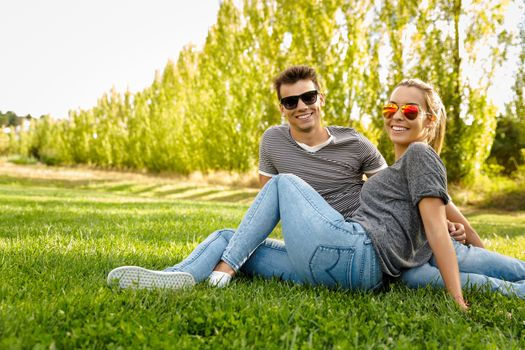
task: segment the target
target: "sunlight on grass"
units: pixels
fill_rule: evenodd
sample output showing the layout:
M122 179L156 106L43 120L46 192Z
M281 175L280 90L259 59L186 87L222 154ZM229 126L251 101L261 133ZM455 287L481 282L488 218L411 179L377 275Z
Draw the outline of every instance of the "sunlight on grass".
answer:
M192 193L209 193L198 198L210 201L190 201L171 198L178 187L136 184L75 187L61 182L41 183L27 178L25 182L0 182L0 338L0 348L239 348L436 348L479 347L519 349L525 346L525 303L521 300L479 291L466 291L466 298L474 305L468 315L459 311L442 290L423 289L410 290L397 283L390 284L383 292L367 293L298 286L287 283L240 277L227 289L214 289L202 284L190 290L170 291L122 291L106 286L107 272L120 265L139 265L160 270L178 262L190 252L210 233L217 229L237 226L247 206L231 203L218 203L215 190L209 187ZM468 214L490 249L525 259L525 212L509 214L479 211ZM232 190L231 196L243 195L241 190Z
M487 249L493 250L501 253L525 260L525 212L502 213L496 214L485 211L481 211L469 215L469 219L472 224L477 230L484 242Z

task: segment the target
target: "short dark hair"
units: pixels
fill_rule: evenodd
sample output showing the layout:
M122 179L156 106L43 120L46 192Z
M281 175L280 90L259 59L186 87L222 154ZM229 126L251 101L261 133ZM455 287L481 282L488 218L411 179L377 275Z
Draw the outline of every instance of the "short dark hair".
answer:
M314 68L304 65L300 65L296 66L292 66L286 69L277 76L274 80L274 87L277 93L279 100L281 99L280 87L284 84L293 84L301 80L311 80L314 84L317 90L320 90L320 86L318 81L317 74Z

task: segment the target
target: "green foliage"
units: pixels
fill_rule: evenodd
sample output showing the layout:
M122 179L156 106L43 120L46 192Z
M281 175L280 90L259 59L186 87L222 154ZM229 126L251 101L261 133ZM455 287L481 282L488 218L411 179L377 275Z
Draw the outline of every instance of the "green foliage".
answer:
M15 152L10 152L10 139L8 134L3 131L5 130L0 129L0 156L4 156L10 153L14 153Z
M114 89L103 95L92 109L71 111L67 123L32 123L46 130L34 132L36 139L29 150L25 137L18 137L0 152L32 154L49 163L77 163L109 168L178 172L182 174L220 170L244 172L253 169L257 163L259 139L266 128L281 122L271 78L291 64L309 64L318 70L326 97L325 123L354 127L376 143L387 159L393 161L392 147L382 130L381 106L393 86L404 77L417 77L433 83L442 95L449 118L443 156L452 182L478 174L493 142L496 125L496 109L486 98L486 91L494 82L495 68L506 60L507 48L520 45L515 39L517 33L504 31L503 16L509 2L476 0L471 2L435 0L424 1L375 1L311 0L296 2L285 0L246 0L239 2L226 0L221 2L216 24L210 28L205 45L200 51L190 45L181 51L176 62L169 61L161 72L156 72L152 85L135 94L120 94ZM52 134L59 138L56 147L46 141Z
M497 123L496 134L488 162L500 165L500 171L502 174L509 175L516 171L520 165L525 163L525 124L522 118L516 118L515 116L507 114L499 117Z
M295 348L321 349L384 348L418 349L465 348L522 349L525 345L525 306L522 300L482 291L469 290L464 295L473 307L468 313L460 312L443 290L422 289L410 290L397 283L374 293L315 288L259 279L239 278L226 289L214 289L201 284L190 290L175 291L122 291L106 286L107 272L120 265L140 265L155 269L171 266L183 258L214 229L237 226L247 206L139 197L125 191L110 192L103 189L77 188L73 179L66 183L50 179L46 184L21 178L15 179L0 176L0 272L0 348L57 348L61 349L94 348L214 349ZM468 215L490 249L525 260L525 216L523 212L511 215L480 212Z
M13 156L8 158L8 161L11 163L19 165L33 165L38 163L38 161L37 159L33 157L21 156Z
M520 166L512 175L511 177L502 175L502 166L491 164L486 164L482 170L482 174L475 179L468 187L463 184L452 185L449 192L453 195L456 204L464 206L510 211L525 210L525 165Z
M14 127L19 126L23 124L24 120L31 120L32 116L28 114L29 115L23 116L18 116L15 112L9 111L5 113L0 112L0 127Z
M30 156L38 159L42 162L49 165L55 165L63 163L67 164L70 163L71 152L67 148L70 144L67 139L71 135L68 129L69 123L63 120L53 120L50 116L45 116L33 122L33 127L30 129L31 133L27 136L30 138L30 144L28 152Z
M505 114L499 116L495 133L496 135L492 147L489 162L499 164L502 168L502 173L508 175L516 171L520 165L525 164L525 65L525 22L523 22L520 32L519 42L521 45L521 50L519 58L519 64L516 76L516 80L513 86L514 97L512 101L506 105L506 109Z

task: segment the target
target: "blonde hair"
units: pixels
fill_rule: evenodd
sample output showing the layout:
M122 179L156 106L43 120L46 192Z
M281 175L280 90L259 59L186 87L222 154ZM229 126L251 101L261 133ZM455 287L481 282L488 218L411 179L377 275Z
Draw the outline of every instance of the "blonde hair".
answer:
M432 116L428 116L434 120L433 128L429 128L428 144L439 154L442 148L444 140L446 124L446 111L442 101L439 95L433 86L418 79L406 79L397 84L396 88L401 86L417 88L424 92L426 104L426 108L431 115Z

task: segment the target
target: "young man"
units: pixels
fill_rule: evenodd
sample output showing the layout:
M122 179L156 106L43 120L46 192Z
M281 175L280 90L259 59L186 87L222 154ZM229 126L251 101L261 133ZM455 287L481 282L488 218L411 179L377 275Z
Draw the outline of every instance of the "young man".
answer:
M360 191L364 182L363 175L370 176L387 167L385 160L374 145L367 139L352 128L332 126L324 127L322 123L322 108L325 102L325 98L321 91L315 70L306 66L293 66L281 73L275 80L274 85L278 95L282 116L287 119L288 124L270 127L264 134L260 146L259 178L262 186L273 176L282 173L293 173L307 182L333 207L347 219L358 208Z
M360 191L364 182L363 175L371 176L387 166L385 161L375 146L366 138L351 128L330 126L326 127L322 126L322 109L325 99L320 87L315 70L306 66L293 66L282 72L275 80L275 87L280 103L280 111L289 124L269 128L264 134L261 142L259 171L261 187L274 175L281 173L293 173L309 184L335 209L347 220L358 207ZM213 233L203 242L182 262L161 272L130 266L121 267L109 272L108 283L117 278L122 288L133 287L144 288L159 287L178 288L208 279L212 285L226 285L235 271L224 260L223 255L234 234L234 230L221 230ZM285 244L281 241L266 239L252 254L242 268L245 273L269 278L276 277L296 282L300 281L288 259ZM449 224L449 230L456 240L482 246L480 238L453 204L447 207L447 217L459 224ZM466 234L462 226L466 226Z

